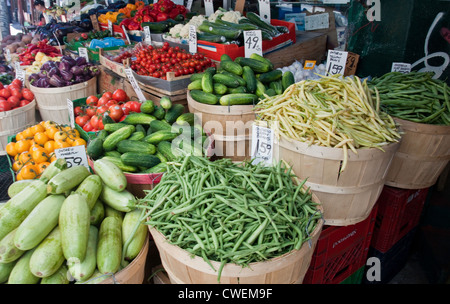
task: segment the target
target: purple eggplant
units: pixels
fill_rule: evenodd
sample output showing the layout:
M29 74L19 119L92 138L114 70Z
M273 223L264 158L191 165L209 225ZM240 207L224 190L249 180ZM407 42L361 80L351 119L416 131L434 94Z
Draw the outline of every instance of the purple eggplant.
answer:
M60 70L61 77L66 81L70 81L74 76L70 71L66 70Z
M65 81L59 76L55 74L50 77L49 84L54 87L60 87L65 86Z
M85 57L78 57L76 60L76 65L78 66L85 65L87 62Z
M84 74L83 73L83 71L81 67L77 66L73 66L70 70L71 73L76 76Z

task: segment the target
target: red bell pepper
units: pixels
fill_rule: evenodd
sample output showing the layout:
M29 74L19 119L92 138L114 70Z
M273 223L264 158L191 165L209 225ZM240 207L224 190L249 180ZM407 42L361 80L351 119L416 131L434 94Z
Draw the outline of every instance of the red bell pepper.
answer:
M134 21L131 21L128 26L128 30L134 31L135 30L140 30L141 26L140 24Z
M173 8L169 13L168 15L170 19L175 19L175 17L176 17L180 14L181 14L180 10L177 8Z
M169 17L169 15L165 13L161 12L157 15L156 22L159 22L167 20Z

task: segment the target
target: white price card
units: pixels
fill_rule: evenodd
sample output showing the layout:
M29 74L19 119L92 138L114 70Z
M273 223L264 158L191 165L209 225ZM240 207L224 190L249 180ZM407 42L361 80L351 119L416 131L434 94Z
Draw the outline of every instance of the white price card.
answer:
M209 16L213 14L214 13L214 9L213 0L204 0L205 12L205 16Z
M189 45L189 51L192 55L193 54L197 53L197 35L196 28L194 25L190 25L189 28L189 39L188 37Z
M15 78L18 79L23 83L24 83L26 74L25 70L21 67L19 62L15 62Z
M5 51L5 57L8 62L12 61L11 60L11 54L10 49L6 48L4 49Z
M253 30L249 31L244 31L244 37L245 57L249 58L251 54L255 53L261 56L263 56L262 49L262 39L261 30Z
M326 70L329 75L334 75L339 74L344 75L346 64L348 53L349 52L333 50L328 50L327 61L326 66Z
M124 24L123 26L122 24L122 28L126 38L129 44L131 44L131 42L127 31Z
M271 15L270 0L258 0L259 4L259 15L265 22L270 24L271 19Z
M133 88L137 95L138 99L142 102L146 100L145 96L143 95L142 91L137 82L133 74L133 72L131 68L127 68L126 67L125 72Z
M73 128L75 128L75 121L74 112L74 108L72 100L68 99L67 100L67 104L69 120L70 126Z
M114 36L113 24L112 24L111 20L108 20L108 29L110 32L111 36Z
M63 158L66 160L67 164L67 168L70 168L74 166L84 166L89 169L89 164L87 158L85 145L80 145L78 146L74 146L65 148L55 149L55 154L57 158Z
M321 14L317 14L306 16L305 17L305 30L307 31L311 30L324 29L328 29L329 27L329 14L327 13L323 13Z
M398 62L394 62L392 63L391 72L411 73L411 64L407 63Z
M267 165L272 165L273 161L274 136L274 132L272 129L253 124L252 128L251 155L254 164L258 163L263 162Z
M80 57L84 57L85 58L87 62L89 62L89 58L87 48L81 47L78 48L78 53Z
M186 9L189 11L191 11L192 6L193 2L193 0L188 0L186 5Z
M149 45L153 44L152 43L151 34L149 26L144 26L144 42Z

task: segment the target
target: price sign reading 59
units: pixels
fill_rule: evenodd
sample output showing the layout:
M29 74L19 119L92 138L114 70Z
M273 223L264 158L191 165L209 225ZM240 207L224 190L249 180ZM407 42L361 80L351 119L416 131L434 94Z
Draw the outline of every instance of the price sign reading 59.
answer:
M261 30L254 30L250 31L244 31L245 55L245 57L249 58L251 54L255 53L261 56L263 55L262 52L262 41Z
M55 154L57 158L63 158L65 159L67 163L67 167L69 168L73 166L79 166L83 165L89 169L89 165L87 159L86 151L84 145L80 145L80 146L69 147L67 148L55 149Z

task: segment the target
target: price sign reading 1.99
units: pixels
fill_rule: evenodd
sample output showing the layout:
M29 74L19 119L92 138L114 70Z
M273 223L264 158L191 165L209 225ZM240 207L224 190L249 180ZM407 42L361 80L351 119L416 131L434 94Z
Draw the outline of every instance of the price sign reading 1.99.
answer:
M261 30L252 30L250 31L244 31L244 41L245 53L245 57L249 58L251 54L255 53L261 56L263 56L262 51L262 41Z

